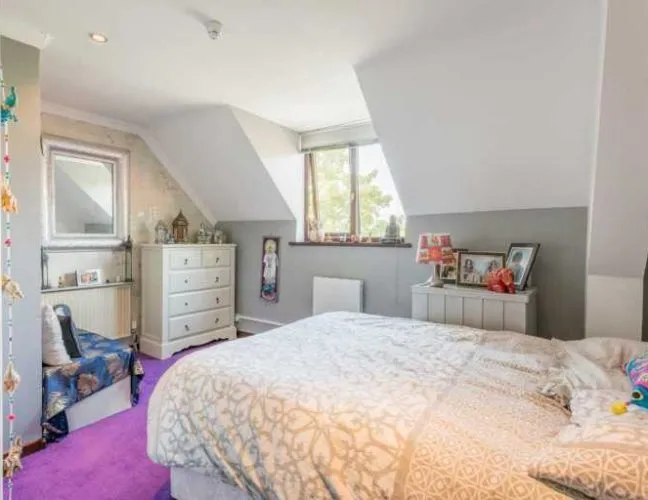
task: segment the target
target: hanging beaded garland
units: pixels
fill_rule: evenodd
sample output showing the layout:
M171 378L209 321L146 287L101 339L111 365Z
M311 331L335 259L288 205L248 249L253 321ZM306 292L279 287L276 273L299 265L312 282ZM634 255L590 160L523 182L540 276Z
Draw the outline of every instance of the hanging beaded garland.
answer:
M0 63L0 155L2 166L1 193L1 207L4 214L4 233L2 241L6 251L4 271L1 278L3 298L7 300L6 330L8 335L8 350L7 361L3 379L3 389L8 395L8 412L7 419L8 423L10 447L3 461L3 474L6 479L6 496L9 500L13 499L13 477L15 472L21 468L22 439L15 434L15 394L20 382L20 377L16 369L13 351L13 305L15 301L24 297L19 285L12 278L12 260L11 215L16 214L18 210L17 201L11 191L10 185L11 177L10 168L9 135L9 123L18 121L15 112L17 101L15 87L7 88L3 78L3 70Z

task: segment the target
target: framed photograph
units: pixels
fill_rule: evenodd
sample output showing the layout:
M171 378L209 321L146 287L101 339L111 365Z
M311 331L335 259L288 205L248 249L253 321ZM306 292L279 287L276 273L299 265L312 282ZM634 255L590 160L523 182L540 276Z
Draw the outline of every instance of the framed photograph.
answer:
M512 243L509 247L506 260L506 267L512 270L514 282L517 290L522 291L526 288L540 245L539 243Z
M93 269L91 270L81 271L77 271L77 282L78 286L87 286L96 285L101 283L101 269Z
M72 272L66 273L59 277L59 287L75 287L78 285L77 274L76 272Z
M274 303L278 302L278 282L279 260L279 247L280 237L267 236L263 237L262 256L261 269L262 267L260 298L267 302Z
M441 265L441 277L444 283L449 284L455 284L457 281L458 258L459 252L465 252L469 249L459 248L451 248L447 250L444 248L443 257L443 261Z
M505 263L505 254L500 252L482 252L460 251L457 258L458 267L457 284L464 286L486 287L487 283L487 276L489 272L503 268Z

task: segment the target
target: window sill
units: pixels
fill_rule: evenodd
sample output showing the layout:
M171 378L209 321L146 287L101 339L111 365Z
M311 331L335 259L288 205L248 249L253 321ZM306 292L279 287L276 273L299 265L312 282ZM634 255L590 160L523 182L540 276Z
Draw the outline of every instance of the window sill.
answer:
M288 243L291 246L334 247L353 247L376 248L412 248L412 243L391 243L369 242L337 242L333 241L327 242L308 242L310 241L302 242L293 241Z

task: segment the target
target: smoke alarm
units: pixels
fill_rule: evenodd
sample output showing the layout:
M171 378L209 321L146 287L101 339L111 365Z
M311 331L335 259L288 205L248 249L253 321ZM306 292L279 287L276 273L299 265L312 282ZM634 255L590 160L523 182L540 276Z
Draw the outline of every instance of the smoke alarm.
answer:
M215 20L211 20L204 23L208 34L211 39L214 40L220 39L222 35L222 25L219 21Z

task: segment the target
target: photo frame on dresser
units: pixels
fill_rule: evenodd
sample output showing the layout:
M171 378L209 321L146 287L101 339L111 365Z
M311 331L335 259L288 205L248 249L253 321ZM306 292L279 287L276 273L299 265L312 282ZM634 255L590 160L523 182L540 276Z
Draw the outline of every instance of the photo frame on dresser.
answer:
M457 277L457 285L479 287L486 287L488 273L503 268L505 264L505 254L501 252L463 251L458 252L457 267L458 272Z
M513 273L513 277L516 290L521 291L526 289L540 246L540 243L511 243L508 250L506 260L506 267L510 269Z

